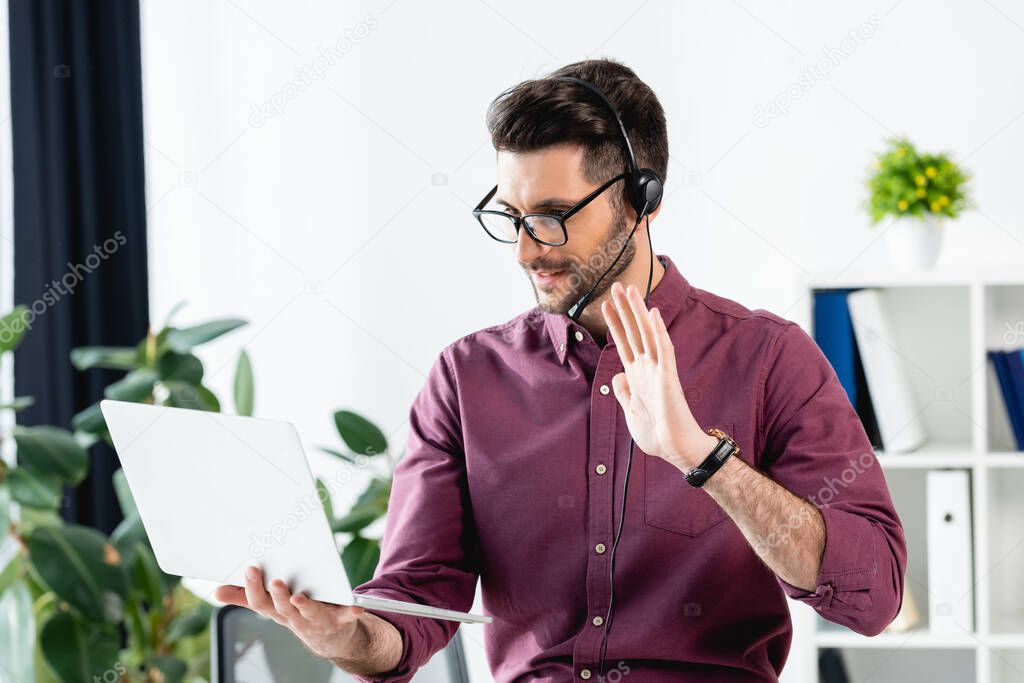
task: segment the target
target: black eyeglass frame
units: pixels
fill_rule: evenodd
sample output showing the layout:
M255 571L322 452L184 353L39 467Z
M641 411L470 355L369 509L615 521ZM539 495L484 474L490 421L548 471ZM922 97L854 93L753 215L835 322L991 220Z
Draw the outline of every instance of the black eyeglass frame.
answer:
M487 235L496 241L503 243L512 244L518 242L521 227L525 227L531 238L542 244L550 246L562 246L568 242L568 234L565 222L616 182L627 177L629 173L623 172L607 181L564 212L554 213L529 213L518 216L503 211L482 209L497 193L497 185L484 197L472 211L474 216ZM562 242L551 242L540 239L525 220L532 217L539 217L556 220L560 226L563 237ZM482 215L498 215L513 222L516 236L515 240L507 240L496 237L489 231L483 221Z

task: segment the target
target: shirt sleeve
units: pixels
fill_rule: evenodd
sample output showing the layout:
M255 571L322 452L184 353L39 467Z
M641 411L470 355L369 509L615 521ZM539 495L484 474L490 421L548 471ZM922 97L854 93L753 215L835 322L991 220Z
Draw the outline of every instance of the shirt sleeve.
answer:
M425 385L417 395L409 412L410 429L405 455L396 466L382 543L381 557L372 579L355 588L353 592L467 612L472 606L479 574L477 544L469 503L456 383L443 350L431 368ZM374 676L355 676L365 683L394 683L407 680L437 652L446 646L459 626L458 622L367 609L372 613L392 623L401 634L403 645L401 659L393 670Z
M821 511L826 531L826 541L815 591L809 592L778 578L788 596L812 606L823 618L869 636L878 634L896 617L902 602L907 553L902 525L892 503L883 472L857 414L833 368L812 338L797 324L789 322L769 352L763 382L760 421L764 447L760 465L767 475L791 492L813 503Z

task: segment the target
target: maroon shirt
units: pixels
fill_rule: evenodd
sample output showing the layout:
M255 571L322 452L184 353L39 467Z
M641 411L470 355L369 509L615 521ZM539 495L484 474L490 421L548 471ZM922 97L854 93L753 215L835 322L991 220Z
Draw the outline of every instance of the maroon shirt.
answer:
M660 310L675 347L680 379L692 411L701 427L719 426L738 440L742 459L822 510L827 536L816 592L806 592L781 580L761 561L733 521L707 492L689 485L675 466L635 448L628 489L625 526L615 560L615 607L607 648L605 676L615 669L630 681L731 681L775 681L787 660L792 631L786 595L811 605L822 617L864 634L877 634L895 617L902 599L906 554L904 534L879 465L860 422L832 368L813 340L795 323L691 286L668 257L658 256L667 270L648 301ZM606 613L610 594L609 555L621 503L622 483L630 435L610 384L623 368L612 340L601 348L586 329L565 317L534 308L510 321L462 337L441 351L411 409L407 452L396 468L380 563L373 578L355 592L469 611L480 576L484 610L494 621L484 627L486 653L496 681L596 680L603 628L592 621ZM368 681L404 681L449 641L459 623L369 610L397 626L405 643L397 669ZM782 529L766 543L785 542Z

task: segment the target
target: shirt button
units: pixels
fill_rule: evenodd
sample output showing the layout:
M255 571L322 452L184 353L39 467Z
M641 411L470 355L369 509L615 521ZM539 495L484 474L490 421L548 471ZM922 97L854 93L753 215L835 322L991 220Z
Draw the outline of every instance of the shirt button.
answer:
M591 678L591 672L589 669L585 668L580 671L580 676L581 678L586 680Z
M605 552L606 548L605 544L601 543L599 543L595 546L595 550L598 554L602 554Z
M579 342L584 340L584 336L582 332L577 330L574 334L575 339Z
M610 389L608 385L606 384L602 384L599 388L600 393L603 395L607 395L610 393Z
M601 626L603 623L603 618L600 616L595 616L592 620L593 625L596 626Z
M607 467L603 464L598 464L595 468L596 473L600 475L602 475L607 472Z

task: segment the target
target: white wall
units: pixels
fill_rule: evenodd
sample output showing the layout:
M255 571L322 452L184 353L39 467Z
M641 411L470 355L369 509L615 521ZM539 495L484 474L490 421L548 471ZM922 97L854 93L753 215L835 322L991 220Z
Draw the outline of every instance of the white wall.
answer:
M510 251L486 239L467 212L494 181L494 162L484 123L485 106L504 87L590 55L624 60L657 91L667 112L672 156L666 201L654 231L657 252L670 254L695 285L804 322L800 282L804 275L887 267L885 244L867 224L863 188L872 153L889 134L908 134L921 148L948 150L971 170L980 211L969 213L949 229L941 266L1024 262L1024 232L1018 201L1024 119L1024 8L1009 2L894 0L869 3L755 2L483 2L415 3L408 0L303 4L217 0L143 3L143 45L153 312L157 322L181 298L189 301L181 321L240 314L253 324L210 348L205 355L216 386L227 396L233 355L243 342L253 356L258 386L257 413L295 422L309 444L332 443L331 411L351 406L382 424L402 446L408 407L440 347L465 333L509 318L535 303ZM274 99L305 65L322 73L271 117L255 121L251 107ZM755 112L792 87L797 95L783 117L755 122ZM353 39L324 71L317 56L346 35ZM823 58L833 65L829 79L797 80ZM811 660L792 652L793 679ZM486 672L478 646L471 644L477 672ZM868 38L847 39L860 28Z

